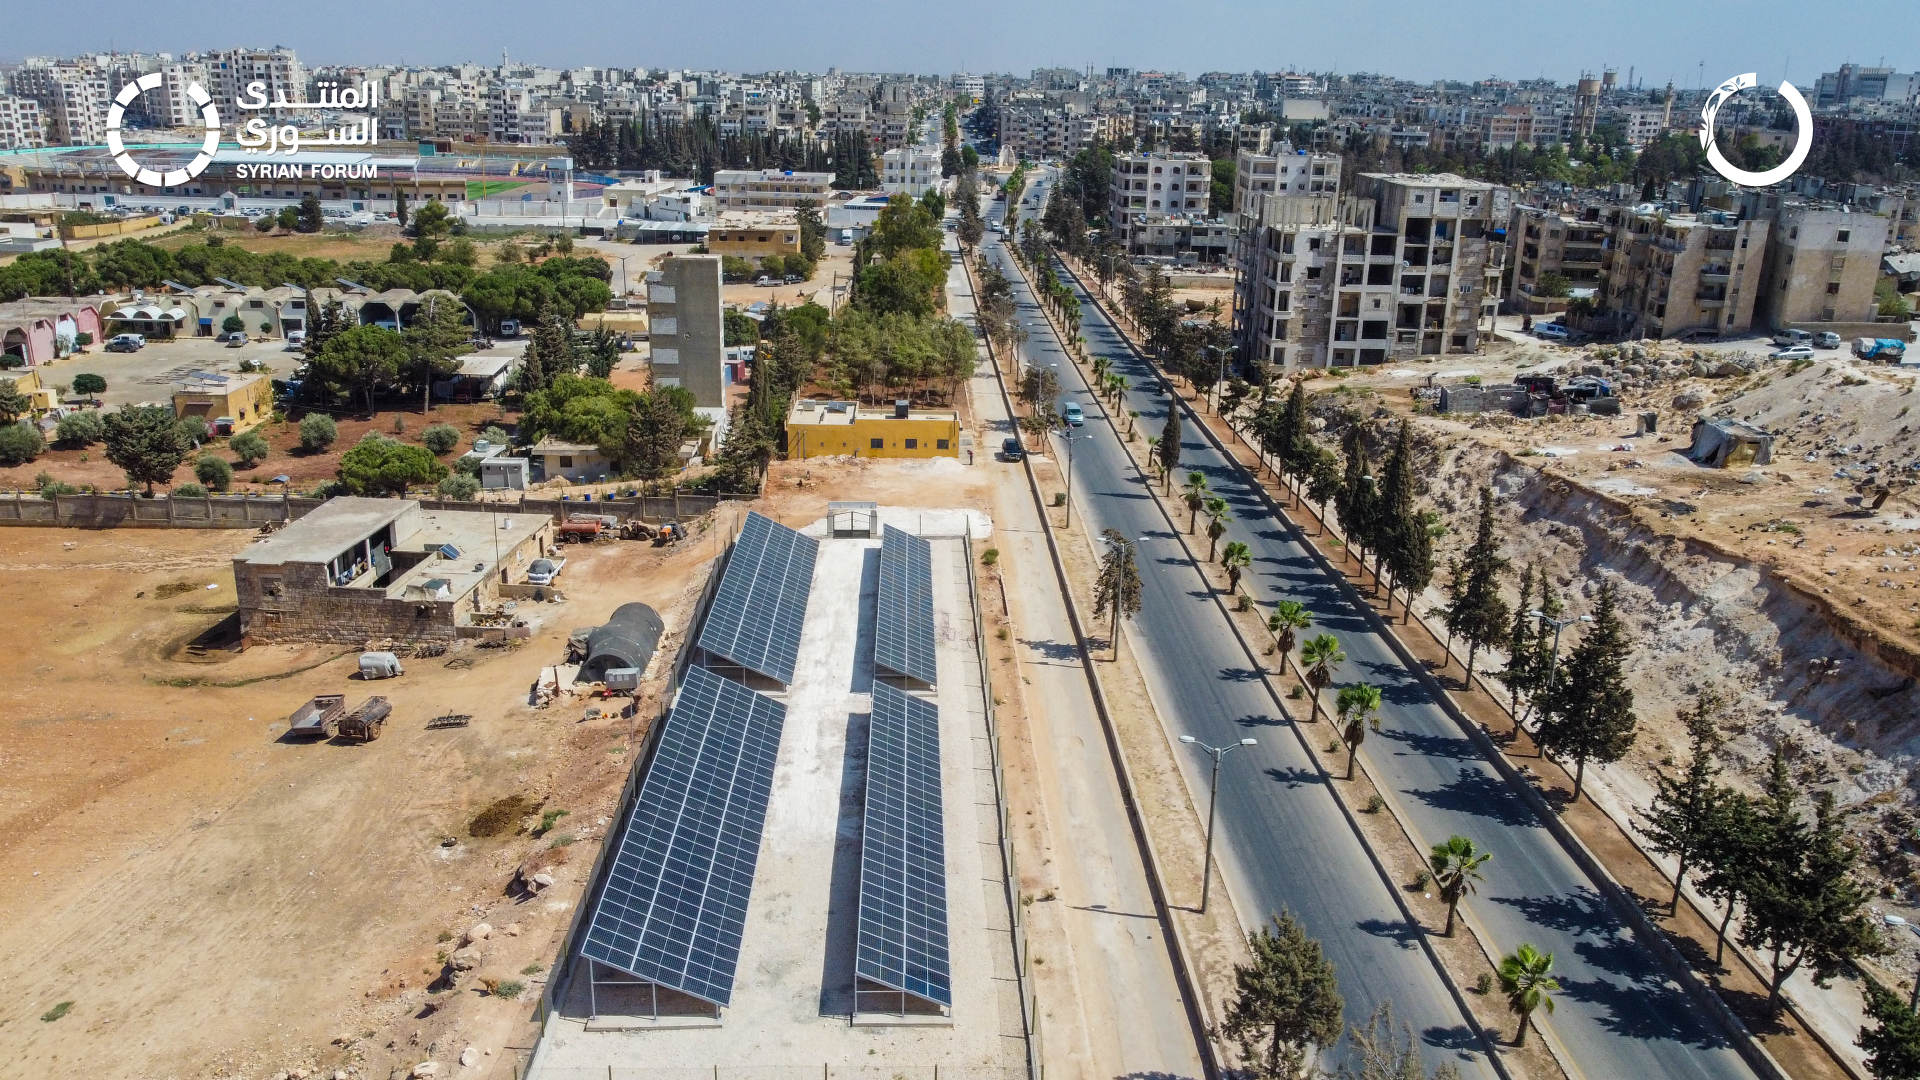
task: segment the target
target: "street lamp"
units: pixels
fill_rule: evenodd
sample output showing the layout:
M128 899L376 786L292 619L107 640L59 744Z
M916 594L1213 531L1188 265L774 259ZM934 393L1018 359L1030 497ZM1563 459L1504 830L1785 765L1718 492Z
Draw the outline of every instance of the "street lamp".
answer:
M1550 686L1557 672L1557 660L1560 644L1561 633L1566 626L1576 622L1591 623L1595 620L1589 615L1582 615L1577 617L1557 618L1549 615L1538 609L1531 609L1526 613L1529 617L1543 623L1551 624L1554 628L1554 639L1545 686ZM1529 716L1533 708L1530 702Z
M1883 916L1883 920L1888 926L1905 929L1920 938L1920 930L1900 916L1889 914ZM1916 971L1910 994L1909 1006L1910 1012L1920 1012L1920 971Z
M1064 429L1058 433L1058 437L1066 443L1065 493L1066 497L1065 508L1065 528L1071 529L1071 497L1072 445L1076 438L1092 438L1091 434L1077 437L1068 429Z
M1258 740L1249 737L1223 747L1214 747L1197 741L1193 736L1183 735L1178 738L1181 743L1198 747L1212 756L1213 762L1205 845L1205 857L1203 873L1203 889L1199 913L1204 915L1208 905L1210 890L1215 808L1217 801L1218 779L1222 758L1234 749L1256 745Z

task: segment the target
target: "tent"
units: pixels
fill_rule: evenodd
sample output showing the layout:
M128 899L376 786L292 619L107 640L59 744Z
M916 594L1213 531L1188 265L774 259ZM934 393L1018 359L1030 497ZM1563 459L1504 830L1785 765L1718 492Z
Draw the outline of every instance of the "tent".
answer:
M1770 464L1774 435L1738 419L1726 418L1702 418L1695 421L1692 430L1692 444L1686 455L1700 465L1721 468L1730 468Z
M602 681L609 668L633 668L644 672L655 652L665 625L655 610L645 603L624 604L615 611L607 623L591 631L587 639L587 658L582 667L580 677L586 681Z

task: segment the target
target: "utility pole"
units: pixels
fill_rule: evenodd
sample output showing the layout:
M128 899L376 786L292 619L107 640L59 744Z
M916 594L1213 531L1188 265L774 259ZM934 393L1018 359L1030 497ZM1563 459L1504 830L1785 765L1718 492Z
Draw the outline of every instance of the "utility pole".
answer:
M1585 614L1577 617L1558 618L1549 616L1539 609L1533 609L1528 612L1528 616L1541 622L1551 624L1554 628L1554 638L1545 685L1550 686L1557 673L1557 659L1560 646L1560 637L1565 626L1578 622L1593 623L1592 617ZM1532 703L1529 701L1529 716L1532 710Z

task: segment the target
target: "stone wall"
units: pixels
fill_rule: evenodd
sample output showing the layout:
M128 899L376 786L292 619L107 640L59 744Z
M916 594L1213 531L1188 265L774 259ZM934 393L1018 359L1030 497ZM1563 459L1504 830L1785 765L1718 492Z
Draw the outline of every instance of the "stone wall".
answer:
M322 504L323 500L294 496L236 494L200 498L164 495L151 498L121 494L64 494L49 500L34 494L0 493L0 525L87 528L254 528L301 517ZM514 503L419 499L422 508L484 512L491 508L505 512L545 514L562 523L571 512L612 515L623 521L636 518L651 523L695 518L712 511L722 501L750 501L759 497L754 494L662 496L586 501L551 498L524 498Z

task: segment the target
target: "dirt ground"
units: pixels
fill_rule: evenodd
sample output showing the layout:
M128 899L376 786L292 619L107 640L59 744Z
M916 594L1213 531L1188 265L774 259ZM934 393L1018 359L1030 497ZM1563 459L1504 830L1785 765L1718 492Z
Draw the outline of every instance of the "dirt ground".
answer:
M77 531L24 528L0 532L0 561L9 608L4 665L14 698L0 741L0 854L11 886L0 890L0 969L17 990L0 1014L6 1076L267 1076L280 1069L357 1066L361 1076L478 1046L484 1067L467 1075L506 1077L526 1020L628 767L628 749L645 724L613 719L583 723L580 701L530 709L527 691L574 626L599 623L619 603L641 599L661 609L671 632L680 629L713 549L697 542L667 554L629 543L576 552L560 584L577 599L539 607L536 636L522 649L461 648L442 658L411 660L404 679L371 687L352 679L353 653L328 646L262 646L209 663L176 658L180 647L232 611L231 557L253 538L243 531ZM365 746L282 742L286 715L313 693L385 694L396 709L382 739ZM567 814L548 837L531 838L518 820L500 837L474 838L467 827L478 811L509 794ZM483 919L498 929L473 977L432 989L459 935ZM531 857L563 861L554 888L539 898L508 897L513 871ZM529 988L517 1002L485 995L477 977L522 980ZM467 728L427 732L425 719L449 710L473 714ZM159 587L179 581L191 589L162 600Z

